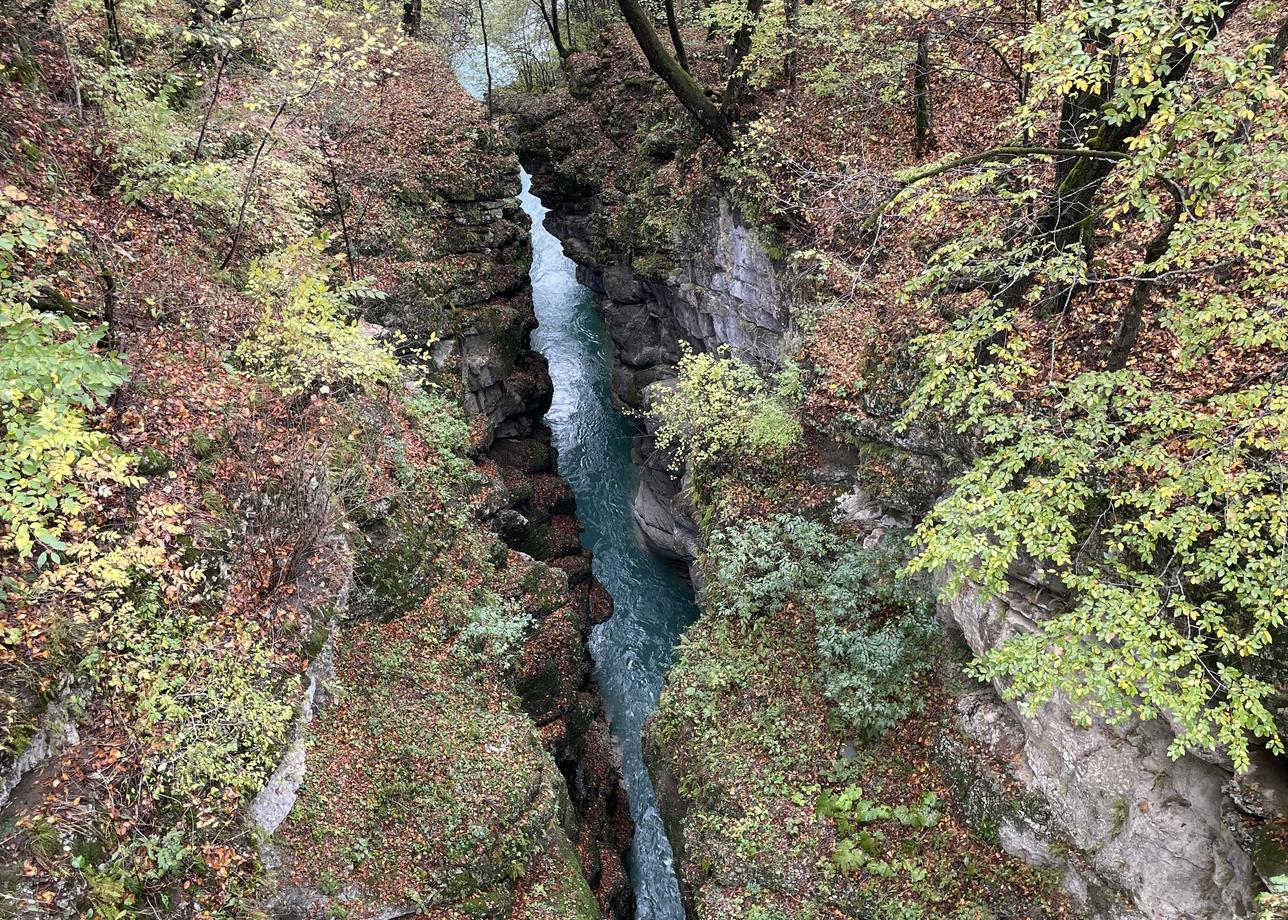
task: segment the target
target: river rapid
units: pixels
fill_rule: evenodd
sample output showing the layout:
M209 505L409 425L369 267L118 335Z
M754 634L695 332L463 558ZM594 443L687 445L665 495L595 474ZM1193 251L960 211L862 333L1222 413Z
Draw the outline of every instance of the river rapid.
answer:
M643 755L641 731L646 718L655 710L677 639L697 615L691 585L646 547L630 514L639 476L631 457L635 428L610 399L612 345L590 291L576 281L575 264L564 255L561 244L543 225L546 209L532 192L530 176L523 172L521 203L532 222L533 260L530 273L538 325L532 337L533 346L546 357L554 387L553 403L545 419L558 453L559 470L575 492L583 544L594 553L593 572L614 599L614 615L592 633L590 647L603 703L622 752L622 768L636 830L628 861L637 902L636 920L685 920L670 850ZM456 69L466 90L481 98L484 84L480 48L471 48L456 56Z

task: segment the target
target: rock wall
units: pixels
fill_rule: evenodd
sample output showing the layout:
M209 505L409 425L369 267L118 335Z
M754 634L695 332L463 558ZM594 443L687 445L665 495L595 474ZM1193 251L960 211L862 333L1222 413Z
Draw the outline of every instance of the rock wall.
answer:
M517 199L520 189L517 159L494 132L480 130L475 139L483 154L464 177L437 183L435 174L412 176L406 200L434 202L434 219L448 251L460 257L457 270L428 285L421 279L394 292L382 305L384 315L410 318L402 329L416 329L415 317L433 316L445 301L452 305L457 327L432 347L437 364L461 373L466 405L487 422L477 438L480 466L491 482L483 520L508 546L533 560L534 575L554 575L556 598L531 608L536 628L525 642L516 675L516 690L544 745L557 764L575 815L569 834L587 879L606 914L619 918L633 917L634 903L624 862L633 831L615 748L594 682L587 641L591 627L612 615L611 598L591 573L591 554L581 546L574 498L568 485L557 474L555 454L544 419L553 390L545 359L531 347L530 334L536 325L528 273L531 257L528 221Z
M595 190L565 184L554 164L524 144L520 134L520 155L532 178L532 188L550 211L545 224L577 266L577 279L592 291L614 344L613 397L626 411L647 409L651 389L673 380L682 342L701 352L725 348L762 367L776 366L795 333L781 290L780 271L734 207L723 197L712 197L700 215L697 227L685 237L701 241L697 246L683 248L676 264L654 279L641 277L624 254L604 260L605 247L592 218L599 205ZM687 563L697 554L698 529L683 498L684 478L673 474L675 459L657 448L647 426L636 439L633 455L643 474L632 513L650 548L668 558Z
M0 103L28 151L6 198L66 203L91 226L103 213L122 216L111 260L139 270L118 288L104 263L60 259L57 283L81 297L87 276L108 282L107 316L130 377L93 423L139 460L126 497L106 488L71 528L89 555L20 600L0 656L4 733L0 753L0 912L7 916L469 917L590 920L635 914L624 858L634 834L617 759L591 672L586 636L612 609L580 543L572 491L558 475L543 418L553 388L543 359L531 349L530 245L514 152L455 81L440 53L408 40L379 76L331 94L261 152L274 189L217 271L209 235L227 215L156 188L136 202L80 128L94 115L46 80L49 45L33 23L41 48L15 34L14 52L32 78L7 85ZM396 354L431 354L403 379L360 384L330 363L312 327L260 354L276 372L303 353L317 362L289 388L236 347L279 307L276 290L249 297L243 267L314 232L334 245L334 257L282 270L292 296L332 284L340 272L386 294L363 303L361 333L390 337ZM231 60L222 84L234 100L253 96L262 73ZM211 152L258 129L215 116L208 126ZM58 178L94 163L102 180L66 193ZM355 23L338 14L327 45L344 46ZM38 572L6 552L4 577ZM76 51L63 47L53 59L72 68Z
M380 329L396 331L430 354L444 386L455 387L472 420L470 451L483 485L474 516L510 550L503 567L512 597L530 616L532 624L513 664L513 688L535 733L516 725L499 745L515 745L503 784L526 792L510 803L504 790L485 790L504 832L512 829L536 849L529 871L563 879L562 887L550 882L551 897L587 884L598 906L591 909L576 895L559 901L570 917L632 918L635 904L624 859L634 833L616 750L594 682L587 642L591 627L612 615L612 599L591 573L591 554L581 546L573 493L558 473L545 417L553 389L544 358L531 347L530 334L536 323L528 274L531 257L528 221L516 197L520 189L517 158L492 129L462 125L468 144L450 172L409 167L394 176L396 223L405 240L374 226L355 229L354 245L388 296L368 304L364 315ZM358 554L392 562L389 578L358 579L353 597L338 619L388 619L404 593L411 593L397 560L415 556L421 535L400 524L395 507L363 519ZM298 883L300 864L315 858L289 841L270 841L264 856L277 881L268 906L275 917L306 917L370 899L369 893ZM460 866L469 883L451 900L471 916L518 917L535 915L516 904L514 866L487 856ZM269 788L256 801L251 815L269 835L286 819L306 771L303 742L292 747ZM311 681L303 723L325 699L331 675ZM386 904L390 917L417 912L416 904ZM509 726L506 716L478 712L479 720ZM374 125L373 142L384 136ZM360 695L363 687L342 689Z
M1282 851L1258 821L1286 813L1282 764L1263 762L1240 778L1227 765L1188 755L1175 762L1165 753L1174 735L1163 722L1075 727L1066 704L1056 701L1030 717L1000 698L998 685L959 700L959 727L965 746L945 745L945 774L959 777L962 799L971 803L983 831L1025 862L1061 870L1065 887L1090 917L1189 920L1254 916L1257 883L1280 871ZM618 399L630 407L647 407L649 389L671 378L680 340L707 352L725 346L763 366L775 365L794 336L791 303L800 296L723 196L710 199L696 230L677 241L678 263L659 278L641 278L624 254L614 254L595 230L599 190L570 180L534 125L520 121L519 148L537 193L551 212L546 223L578 265L578 278L594 292L616 347L614 383ZM1018 577L1008 595L986 602L969 590L939 605L945 629L980 654L1040 620L1050 594ZM682 499L682 483L667 473L670 459L655 452L647 430L637 439L636 456L645 472L634 515L652 546L679 559L693 559L699 535ZM858 482L857 457L838 447L838 456L813 475L857 484L840 512L862 527L878 528L911 523L921 501L909 500L907 484ZM878 451L915 479L911 491L931 498L943 488L947 463L932 437L896 436L877 427L863 433L858 453ZM663 781L662 800L672 829L683 823L682 798Z

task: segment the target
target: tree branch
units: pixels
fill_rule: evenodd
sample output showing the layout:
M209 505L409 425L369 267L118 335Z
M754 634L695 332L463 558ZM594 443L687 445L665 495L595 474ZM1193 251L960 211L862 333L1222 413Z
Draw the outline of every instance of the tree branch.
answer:
M724 115L706 95L702 87L666 49L638 0L617 0L621 11L652 69L670 88L680 102L694 117L706 133L727 152L733 149L734 141L732 131Z

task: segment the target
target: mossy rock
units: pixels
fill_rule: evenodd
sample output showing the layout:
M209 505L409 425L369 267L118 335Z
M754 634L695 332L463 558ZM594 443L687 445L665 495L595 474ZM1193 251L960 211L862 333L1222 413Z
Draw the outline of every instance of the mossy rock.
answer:
M560 775L509 692L482 675L476 663L458 656L426 654L448 641L437 610L421 618L415 613L387 623L362 623L348 630L335 662L339 701L322 712L311 727L310 768L294 812L277 835L283 846L298 854L302 872L337 871L337 866L368 864L367 853L380 852L382 866L397 867L393 874L363 873L361 884L386 900L397 900L403 888L388 890L387 885L412 886L430 903L472 904L472 916L489 917L506 902L511 884L538 853L552 827L558 827Z
M858 480L875 495L880 498L883 505L913 513L924 513L932 507L942 491L944 479L943 465L922 455L912 453L877 441L863 440L856 445L859 455Z
M966 823L981 840L995 846L999 845L999 831L1006 824L1039 828L1047 828L1052 816L1037 797L1019 799L1008 794L1000 779L969 754L958 739L947 731L934 747L936 765L953 794L954 802Z
M439 576L435 565L437 543L434 531L402 514L359 536L354 542L354 592L349 604L348 614L351 619L370 619L389 620L416 607L429 593Z
M163 474L170 471L173 466L173 460L163 452L153 447L145 447L138 454L139 459L137 468L140 475L152 477Z

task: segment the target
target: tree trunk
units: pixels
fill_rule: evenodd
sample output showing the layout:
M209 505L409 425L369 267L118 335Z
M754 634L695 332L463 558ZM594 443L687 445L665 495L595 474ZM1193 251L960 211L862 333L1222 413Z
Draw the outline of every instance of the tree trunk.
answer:
M233 236L228 250L220 265L220 270L227 269L232 262L244 230L247 206L256 178L261 157L272 135L276 125L292 98L288 96L283 98L276 110L271 121L260 142L251 163L240 204L238 218Z
M930 86L931 73L930 64L930 36L929 29L923 29L918 36L917 51L914 65L913 82L913 96L915 121L914 130L914 150L918 156L923 156L932 151L936 144L933 131Z
M559 17L557 4L558 0L552 0L549 9L546 5L545 0L533 0L540 12L550 34L557 54L561 61L566 60L570 54L563 42L559 22Z
M348 272L351 280L356 281L358 276L357 252L352 243L347 221L345 202L339 182L334 159L323 142L321 149L324 161L328 168L329 176L340 223Z
M212 116L220 94L222 79L230 52L226 51L221 55L213 86L211 98L205 112L196 145L194 156L194 160L201 160L204 142Z
M1144 257L1145 273L1135 281L1129 301L1119 325L1115 340L1107 360L1108 369L1114 371L1123 369L1139 335L1144 313L1158 275L1150 266L1166 254L1173 233L1184 210L1184 200L1174 191L1175 201L1172 213L1164 225L1147 246Z
M680 67L687 72L691 72L687 57L687 54L679 27L675 7L675 0L664 0L664 5L668 28L675 52L675 56Z
M492 74L490 66L490 54L484 0L478 0L478 5L483 46L486 82L486 98L489 121L493 118L493 89Z
M1172 236L1184 210L1184 201L1178 189L1172 188L1174 203L1172 212L1165 224L1147 246L1144 258L1146 272L1136 280L1106 364L1110 370L1120 370L1124 368L1139 335L1145 310L1159 273L1148 268L1166 254ZM1273 73L1278 73L1288 50L1288 18L1284 19L1269 49L1266 62Z
M115 53L117 57L123 60L124 56L123 43L119 27L116 0L104 0L104 11L106 22L109 47Z
M422 18L422 0L403 0L402 28L405 34L415 37L419 34Z
M619 8L654 72L666 83L681 103L694 117L706 133L726 151L732 150L734 143L732 131L727 120L706 95L703 89L666 49L649 19L637 0L618 0Z
M740 109L747 90L747 76L742 70L741 66L750 52L755 31L760 19L765 0L748 0L746 17L726 50L726 72L729 76L722 102L722 116L729 125L737 122Z
M1279 73L1283 67L1285 56L1288 52L1288 17L1285 17L1267 54L1267 61L1273 73Z
M790 89L794 94L797 84L798 68L798 52L799 6L800 0L784 0L785 27L787 46L784 58L784 77Z
M1094 235L1094 204L1100 189L1114 168L1116 161L1110 158L1076 155L1057 159L1054 187L1047 203L1037 215L1037 235L1055 252L1080 244L1089 256ZM1060 147L1067 149L1088 149L1109 154L1120 154L1126 150L1128 142L1149 123L1166 93L1159 93L1155 102L1132 118L1113 122L1106 120L1104 109L1107 99L1084 92L1078 92L1065 99L1062 109L1060 123ZM1188 76L1199 43L1184 43L1173 50L1162 83L1170 87ZM1030 276L1009 280L995 293L1007 308L1017 308L1036 281ZM1230 18L1247 0L1228 0L1209 16L1204 38L1213 41ZM1041 310L1050 314L1054 305L1066 299L1066 291L1045 296Z

